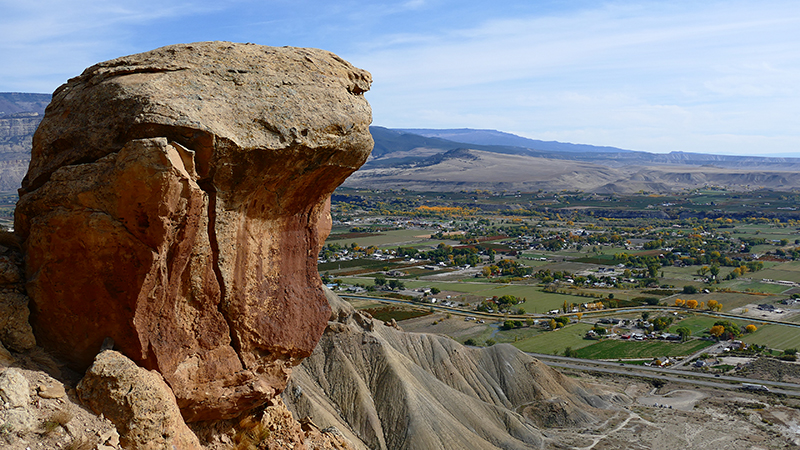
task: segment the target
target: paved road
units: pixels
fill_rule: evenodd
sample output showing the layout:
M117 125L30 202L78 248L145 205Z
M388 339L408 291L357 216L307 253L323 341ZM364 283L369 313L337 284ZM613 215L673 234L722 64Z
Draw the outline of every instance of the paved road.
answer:
M528 353L549 366L582 370L589 370L620 375L632 375L696 385L727 389L740 389L742 383L758 384L768 386L771 392L800 397L800 385L791 383L769 381L727 376L717 376L710 374L663 368L657 368L616 363L605 361L589 360L552 355Z

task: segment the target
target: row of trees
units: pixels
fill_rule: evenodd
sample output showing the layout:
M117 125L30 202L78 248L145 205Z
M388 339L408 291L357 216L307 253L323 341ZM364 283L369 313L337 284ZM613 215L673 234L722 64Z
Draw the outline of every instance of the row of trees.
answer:
M709 333L716 338L722 340L729 340L742 335L743 333L737 324L727 320L718 321L710 328ZM744 332L749 333L757 331L757 326L750 324L745 327Z
M374 277L374 284L377 288L381 289L400 290L405 289L405 285L402 281L395 279L388 279L381 275Z
M482 270L483 276L488 278L494 276L501 276L524 277L533 273L533 269L530 267L522 265L510 259L503 259L496 264L484 266Z
M674 306L679 307L684 307L688 309L704 309L706 308L711 311L721 311L723 306L723 305L716 300L709 300L707 306L703 301L697 302L699 301L693 299L685 300L676 297L675 301Z

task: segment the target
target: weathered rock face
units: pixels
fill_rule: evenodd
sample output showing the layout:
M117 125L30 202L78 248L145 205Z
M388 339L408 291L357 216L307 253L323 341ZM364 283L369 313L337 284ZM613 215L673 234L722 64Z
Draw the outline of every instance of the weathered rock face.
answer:
M179 450L195 450L201 448L198 439L185 424L178 409L172 392L159 374L138 367L134 362L117 352L108 350L99 354L77 388L82 401L96 413L102 414L115 424L121 435L121 442L124 448L133 448L143 450L173 448Z
M373 145L368 129L372 114L363 94L371 83L370 75L325 51L215 42L172 46L95 65L57 90L34 139L32 158L16 211L15 229L23 241L28 292L32 305L32 322L38 343L82 370L88 367L106 337L112 338L117 349L145 368L158 370L171 386L186 420L226 419L267 400L284 389L290 369L313 351L331 313L316 270L316 256L331 226L327 203L332 190L365 161Z

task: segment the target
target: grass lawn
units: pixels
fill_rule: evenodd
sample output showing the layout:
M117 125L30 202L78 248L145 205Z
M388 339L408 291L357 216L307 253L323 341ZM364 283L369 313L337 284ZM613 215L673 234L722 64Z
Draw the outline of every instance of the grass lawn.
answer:
M617 359L650 358L666 356L680 356L689 355L713 344L711 341L697 340L690 340L684 343L660 341L634 341L612 340L601 340L592 345L577 349L577 356L581 358L594 359L606 359L613 360Z
M742 339L744 342L762 345L765 345L770 348L784 350L790 348L800 348L800 328L791 327L771 324L762 326L755 332L747 335Z
M523 351L530 352L549 354L557 353L561 355L566 347L570 347L576 349L595 343L595 341L583 339L586 333L593 325L581 323L576 323L554 331L545 332L513 343L514 346Z

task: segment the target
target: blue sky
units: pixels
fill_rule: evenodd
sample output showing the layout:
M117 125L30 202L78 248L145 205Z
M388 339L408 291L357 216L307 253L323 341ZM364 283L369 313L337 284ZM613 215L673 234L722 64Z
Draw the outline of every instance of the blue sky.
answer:
M795 1L524 1L420 0L398 1L274 1L228 0L205 1L139 0L0 0L0 92L49 92L93 63L174 43L219 40L324 48L373 73L373 89L366 95L373 108L374 124L394 128L489 128L537 139L603 145L653 152L681 151L746 155L800 154L800 4Z

